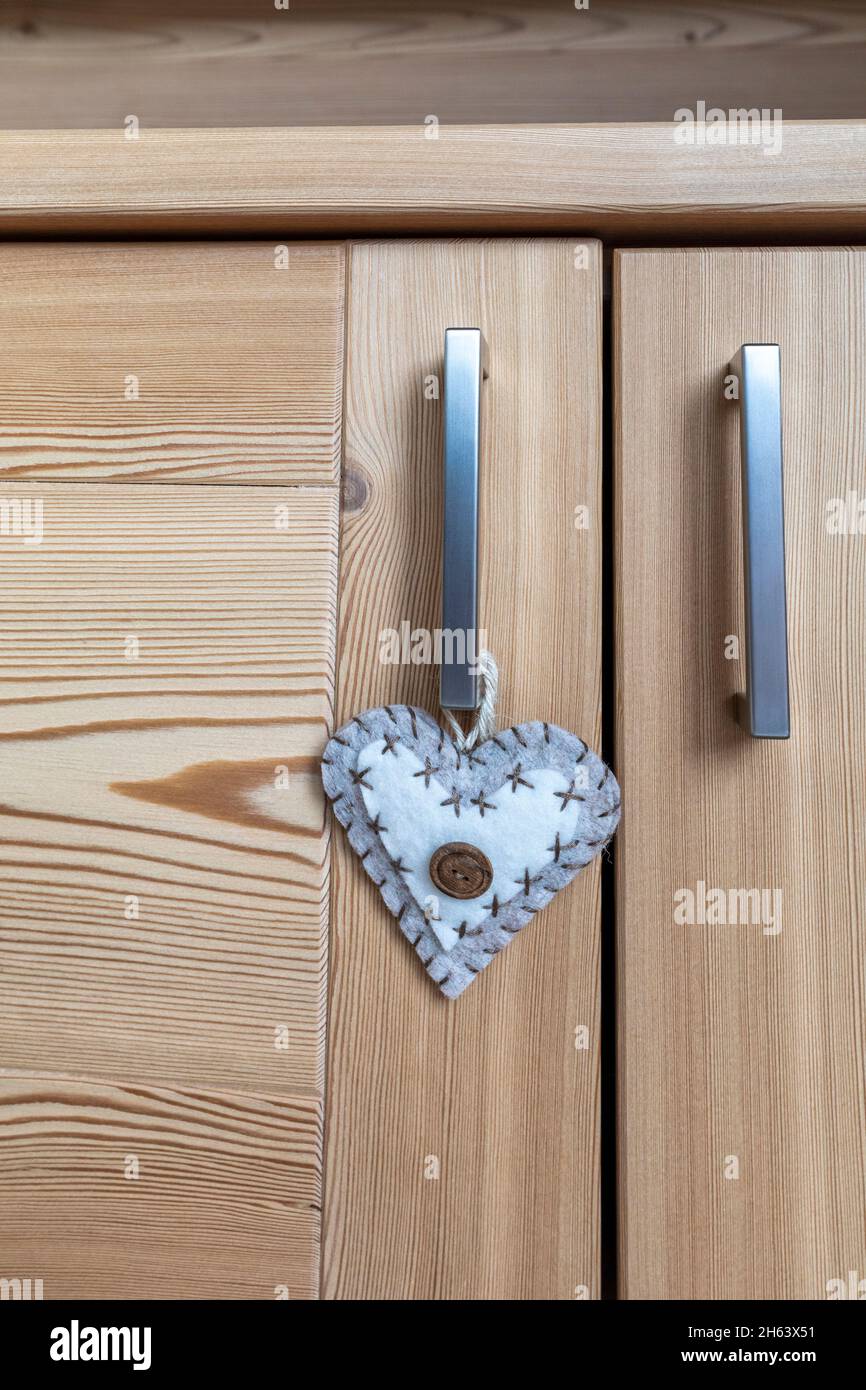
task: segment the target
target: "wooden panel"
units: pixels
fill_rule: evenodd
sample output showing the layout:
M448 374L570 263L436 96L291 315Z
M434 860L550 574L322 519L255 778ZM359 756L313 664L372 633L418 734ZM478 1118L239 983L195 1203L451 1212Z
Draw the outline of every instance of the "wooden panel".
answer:
M866 782L866 551L862 534L832 535L827 525L832 498L863 497L866 439L866 255L860 250L627 252L617 257L617 763L627 808L617 850L620 1053L622 1289L629 1299L827 1298L832 1281L866 1269L866 1120L864 1114L866 915L864 793ZM743 642L738 407L721 398L727 362L742 342L779 342L782 360L792 737L788 742L750 739L733 720L732 699L745 685L744 660L725 659L730 635ZM729 925L677 924L674 910L714 888L739 920ZM780 890L749 912L729 895L754 889Z
M433 987L341 835L335 838L323 1296L404 1299L573 1298L577 1287L598 1298L599 862L595 863L455 1002L446 1001ZM569 726L597 745L600 719L600 363L601 259L597 244L585 245L585 265L573 240L359 244L350 253L344 541L341 566L338 708L340 722L369 706L403 701L435 708L437 671L429 667L382 665L378 635L402 622L429 629L440 624L441 407L424 378L441 375L445 327L458 323L482 327L490 349L482 478L481 615L501 668L500 723L536 717ZM589 507L590 529L575 530L574 510ZM575 1029L588 1028L589 1048L576 1050Z
M0 1234L4 1275L42 1280L44 1299L241 1299L308 1298L315 1295L318 1262L319 1132L318 1102L310 1099L251 1097L226 1092L98 1083L48 1074L36 1076L0 1073Z
M335 618L337 497L335 490L4 483L0 487L0 929L3 941L0 1052L5 1065L150 1083L318 1095L322 1081L324 960L328 837L317 762L331 718ZM33 545L22 532L26 504L42 503L44 538Z
M783 154L768 159L758 145L676 145L673 125L481 127L442 125L435 140L424 139L421 126L352 128L147 131L139 141L124 140L117 131L0 131L0 234L67 233L197 234L228 233L284 237L419 232L541 231L628 239L689 238L860 236L866 211L862 172L866 150L866 122L785 122Z
M151 0L140 6L119 6L112 0L6 0L0 37L0 127L119 127L131 111L147 126L197 126L406 123L435 111L443 121L472 123L665 120L700 93L710 106L781 106L789 117L814 118L866 115L862 76L866 62L866 25L860 0L817 7L814 0L724 0L709 12L694 0L607 0L580 10L562 0L476 0L447 8L404 1L291 0L290 11L240 0Z
M334 482L338 474L342 368L344 252L340 246L292 245L283 263L271 242L238 244L14 244L0 247L0 476L271 482Z

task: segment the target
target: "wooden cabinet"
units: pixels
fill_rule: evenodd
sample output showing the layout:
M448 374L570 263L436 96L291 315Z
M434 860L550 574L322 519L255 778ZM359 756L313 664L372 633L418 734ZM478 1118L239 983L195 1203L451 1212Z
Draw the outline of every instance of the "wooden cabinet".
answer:
M866 992L863 795L866 778L866 486L864 482L866 375L866 256L861 250L782 249L622 251L615 266L617 772L628 804L617 846L621 1293L631 1299L825 1299L852 1270L866 1271L864 1131L864 996ZM792 737L782 740L750 738L734 719L734 697L746 687L738 405L725 399L729 360L743 343L780 344Z
M0 1229L4 1268L42 1279L46 1298L592 1298L599 1296L599 863L592 865L456 1006L437 994L339 835L332 844L317 764L333 719L388 700L436 706L436 669L380 662L382 630L439 625L443 340L447 326L480 326L490 344L481 544L483 622L503 667L500 719L561 722L598 746L601 691L601 252L596 242L545 238L343 244L254 242L11 243L0 248L3 402L0 442L0 938L0 989Z
M866 641L866 258L850 248L620 250L613 255L610 508L603 506L603 252L592 237L384 238L388 188L365 199L376 241L294 241L269 190L295 149L248 131L225 155L259 154L224 226L206 160L179 226L197 240L6 241L0 258L0 1276L41 1279L45 1298L599 1299L612 1214L620 1231L619 1296L626 1299L821 1299L866 1264L864 676ZM480 327L488 344L480 498L480 622L500 665L499 725L535 718L566 726L600 748L603 692L612 697L608 752L624 793L613 880L596 859L455 1003L435 991L326 810L317 765L330 731L369 706L410 703L437 710L437 668L384 657L386 635L440 626L444 333L453 326ZM735 716L746 681L739 417L729 363L744 343L778 343L781 361L791 738L751 738ZM486 195L478 156L501 137L462 135L460 213L474 228L540 225L502 207L501 171ZM545 186L537 216L557 220L567 128L544 147L553 178L535 170L539 140L521 142L521 188ZM136 182L105 203L109 232L140 233ZM326 236L355 215L328 192L306 210ZM103 216L70 195L59 228L73 237ZM255 195L264 239L222 240ZM601 1069L602 949L618 980L603 998L611 1052ZM616 1093L620 1132L601 1137L602 1096ZM417 139L405 157L414 171L443 157ZM629 184L604 215L630 230ZM415 227L425 186L413 176L403 190ZM142 159L167 158L163 136L143 144ZM778 198L772 230L784 233L790 199ZM619 1184L602 1232L602 1186ZM638 132L667 170L658 132ZM394 136L369 137L384 164Z

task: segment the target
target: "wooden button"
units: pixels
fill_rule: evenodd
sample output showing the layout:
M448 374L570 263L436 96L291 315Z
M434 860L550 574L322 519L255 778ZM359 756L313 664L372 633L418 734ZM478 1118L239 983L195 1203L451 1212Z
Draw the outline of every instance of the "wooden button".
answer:
M493 876L492 866L484 853L471 844L460 842L449 842L436 849L430 860L429 869L431 880L438 889L448 896L460 899L471 899L480 896L490 888Z

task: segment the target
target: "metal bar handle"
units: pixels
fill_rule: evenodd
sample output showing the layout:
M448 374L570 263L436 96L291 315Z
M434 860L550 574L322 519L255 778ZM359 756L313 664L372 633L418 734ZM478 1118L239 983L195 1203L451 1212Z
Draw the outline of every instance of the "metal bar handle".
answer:
M775 344L744 344L729 365L739 384L747 670L746 720L752 737L789 738L790 724L784 529L780 347Z
M444 518L442 604L443 645L440 672L440 705L447 710L474 710L478 704L477 647L478 636L478 484L481 431L481 383L486 374L486 344L479 328L448 328L445 334L444 373Z

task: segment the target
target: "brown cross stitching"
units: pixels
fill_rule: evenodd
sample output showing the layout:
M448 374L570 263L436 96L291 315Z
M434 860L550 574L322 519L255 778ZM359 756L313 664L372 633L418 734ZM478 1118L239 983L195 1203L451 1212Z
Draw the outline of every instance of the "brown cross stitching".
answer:
M569 789L565 792L555 792L554 795L562 799L561 811L565 810L566 806L571 799L577 802L585 801L585 798L581 796L574 790L575 786L575 780L573 779L570 784Z
M450 797L440 802L440 806L453 805L454 807L456 816L459 818L460 812L460 798L456 788L453 789Z
M480 793L478 797L474 798L470 798L470 804L478 806L482 818L483 818L485 809L499 809L494 803L489 803L485 801L483 793Z
M425 788L429 789L430 781L433 774L439 772L440 768L433 765L430 757L425 757L425 766L423 771L414 772L413 776L416 777L424 776L425 780Z
M527 867L524 872L524 877L513 881L523 885L524 894L528 895L532 884L541 876L539 875L532 877L530 875Z
M534 785L522 777L522 764L518 762L515 768L507 776L506 780L510 780L512 784L512 793L516 792L518 785L523 785L533 790Z

